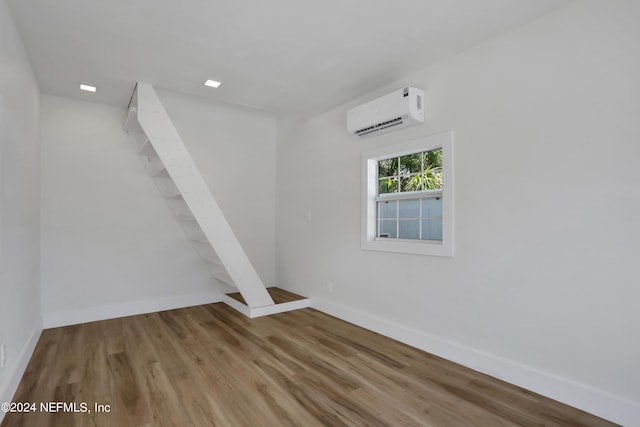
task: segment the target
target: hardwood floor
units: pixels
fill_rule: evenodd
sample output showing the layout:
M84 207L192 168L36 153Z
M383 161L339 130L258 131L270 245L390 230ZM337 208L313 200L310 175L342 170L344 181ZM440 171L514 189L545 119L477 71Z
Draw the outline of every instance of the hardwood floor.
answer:
M222 303L52 329L44 331L13 401L38 403L36 413L7 413L1 427L90 426L251 426L541 426L610 426L614 424L365 330L311 309L305 309L250 320ZM73 402L81 412L83 401L91 413L47 413L40 410L40 402ZM110 412L95 412L95 403L109 406Z

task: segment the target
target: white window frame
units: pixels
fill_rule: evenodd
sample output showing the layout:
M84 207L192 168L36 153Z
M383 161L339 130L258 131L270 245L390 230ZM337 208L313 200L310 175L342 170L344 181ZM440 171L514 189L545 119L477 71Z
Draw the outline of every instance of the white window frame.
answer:
M370 250L425 255L453 257L454 253L453 204L454 197L453 174L453 132L449 131L408 141L401 143L369 150L362 152L362 181L363 185L361 247L366 250ZM378 161L392 157L400 156L438 149L443 149L442 226L442 241L436 241L412 239L398 239L376 238L377 227L376 202L378 196Z

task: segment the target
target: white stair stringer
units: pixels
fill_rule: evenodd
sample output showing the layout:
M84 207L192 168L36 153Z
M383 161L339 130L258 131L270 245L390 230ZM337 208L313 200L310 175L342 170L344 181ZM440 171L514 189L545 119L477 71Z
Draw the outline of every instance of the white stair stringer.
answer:
M138 83L134 95L125 127L129 131L144 133L147 139L140 148L139 155L148 156L147 168L155 178L165 176L174 182L175 189L166 191L161 190L166 199L183 198L190 212L176 216L182 221L193 223L183 226L189 238L198 244L208 244L212 247L211 255L204 256L202 252L198 251L207 264L207 268L217 280L236 287L246 302L249 309L273 305L274 302L240 244L205 182L152 86L146 83ZM156 154L158 159L153 158Z

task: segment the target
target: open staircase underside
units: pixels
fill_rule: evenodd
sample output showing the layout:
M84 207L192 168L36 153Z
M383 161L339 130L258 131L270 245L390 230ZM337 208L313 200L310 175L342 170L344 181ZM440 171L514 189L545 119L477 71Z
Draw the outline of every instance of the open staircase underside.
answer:
M204 262L212 276L221 284L221 288L230 290L223 297L224 302L249 317L256 317L308 307L310 300L275 288L267 288L258 275L224 216L152 86L146 83L138 83L134 91L125 122L125 129L136 143L138 155L187 236L192 242L196 252Z

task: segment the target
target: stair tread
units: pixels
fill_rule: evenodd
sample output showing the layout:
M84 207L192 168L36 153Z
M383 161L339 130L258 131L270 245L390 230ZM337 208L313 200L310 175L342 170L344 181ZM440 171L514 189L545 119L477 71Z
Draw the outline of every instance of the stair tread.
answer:
M164 165L161 166L161 167L156 170L152 171L151 172L151 176L156 177L169 177L168 171Z
M127 116L125 119L124 129L128 132L140 134L145 134L139 123L137 119L137 108L129 108L127 112Z
M191 235L187 237L190 237L188 238L197 242L204 243L209 243L209 241L205 235L203 234L197 234L195 235Z
M176 190L173 192L163 193L163 197L167 199L178 198L182 198L182 194L178 191L180 190Z
M226 271L213 275L214 278L235 287L235 282L234 284L233 280L229 274Z
M139 155L150 155L155 154L155 151L149 139L147 138L146 138L144 143L139 147L138 152Z
M221 260L207 257L202 257L202 259L206 262L224 267L224 265Z
M175 216L180 220L187 221L196 221L195 217L191 214L183 214Z

